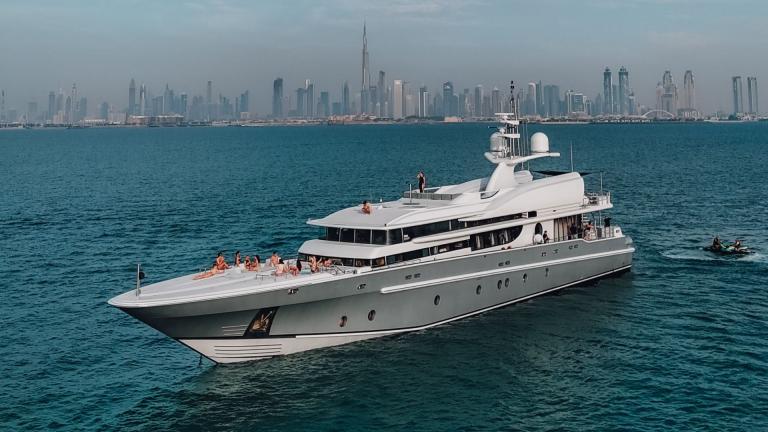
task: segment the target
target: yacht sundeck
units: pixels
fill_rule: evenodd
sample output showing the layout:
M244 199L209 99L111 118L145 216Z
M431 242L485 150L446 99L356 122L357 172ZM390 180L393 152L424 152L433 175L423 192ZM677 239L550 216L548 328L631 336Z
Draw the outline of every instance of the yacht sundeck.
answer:
M570 172L535 179L525 165L536 159L560 156L550 150L547 136L536 132L529 141L521 138L516 114L501 113L499 130L492 134L486 159L495 166L491 176L417 192L407 191L401 199L374 205L371 214L364 214L359 207L348 208L308 223L325 229L323 238L308 240L299 249L298 259L305 263L301 274L276 276L271 268L257 273L235 268L199 281L193 274L145 286L114 297L109 303L219 364L260 359L436 326L631 268L634 249L632 240L608 219L596 220L597 215L612 207L610 193L587 193L580 173ZM310 256L331 258L334 264L312 274L306 262Z

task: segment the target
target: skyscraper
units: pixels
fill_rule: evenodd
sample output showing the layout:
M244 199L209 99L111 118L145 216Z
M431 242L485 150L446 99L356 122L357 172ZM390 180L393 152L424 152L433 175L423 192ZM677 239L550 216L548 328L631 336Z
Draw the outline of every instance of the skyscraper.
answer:
M317 114L322 117L327 117L331 114L330 109L330 104L329 93L326 91L322 91L320 94L320 100L319 105L323 111Z
M145 84L141 84L139 91L139 103L138 110L135 110L134 114L145 115L147 99L147 92ZM210 80L209 82L209 90L210 88ZM209 107L211 104L206 105ZM207 113L208 114L209 110Z
M420 117L427 117L428 115L427 111L429 103L429 95L428 90L426 86L419 87L418 108L417 115Z
M6 120L5 102L5 98L6 94L5 95L5 90L0 90L0 122L5 122Z
M491 93L491 111L489 115L502 112L502 104L500 90L496 87L494 87Z
M48 106L47 119L48 121L52 121L54 116L56 112L56 96L54 91L50 91L48 97Z
M556 85L548 85L543 87L544 105L545 107L543 115L549 117L556 117L560 115L560 98L559 87Z
M452 110L452 103L454 92L453 82L449 81L444 83L443 84L442 109L443 116L455 116L458 114Z
M393 119L401 119L404 117L405 109L405 88L403 80L394 80L393 87Z
M663 73L662 84L661 105L660 109L667 112L673 116L677 116L677 105L678 95L677 88L672 78L671 71L668 70Z
M682 108L690 110L695 110L695 86L694 77L691 70L686 70L684 75L683 92L683 106Z
M744 113L743 98L742 85L741 76L733 76L732 79L733 103L734 105L733 114L739 114Z
M603 114L613 114L613 107L614 105L613 90L612 73L610 68L606 67L604 71L603 78Z
M129 85L128 110L127 111L128 115L134 115L136 112L136 87L134 79L132 78Z
M306 112L306 116L311 118L315 116L314 107L315 102L314 93L314 84L308 78L305 82L306 98L305 108Z
M623 65L618 72L619 83L618 86L618 113L623 115L627 115L629 111L628 107L629 85L628 71Z
M212 89L212 81L208 79L207 83L206 96L206 120L211 120L213 116L213 112ZM142 103L142 112L144 108Z
M369 60L369 56L367 46L367 39L366 24L364 23L362 58L362 71L361 98L360 113L365 114L370 112L369 102L370 104L369 93L370 81Z
M348 115L351 113L350 106L350 96L348 83L346 80L343 85L342 92L342 115Z
M279 77L273 81L273 89L272 112L272 118L283 118L283 79Z
M525 103L525 114L534 116L538 114L536 101L538 99L536 82L528 83L526 96Z
M386 109L388 98L385 85L385 72L380 69L378 77L378 82L377 86L379 95L378 99L379 101L379 111L377 114L381 117L386 117L387 115Z
M749 113L755 115L759 115L758 96L758 90L756 77L747 77L748 95L748 99Z
M295 113L297 117L304 117L306 114L305 104L306 100L306 88L298 88L296 91L296 113Z
M474 88L474 113L475 117L482 117L483 115L482 107L483 91L483 86L479 84Z

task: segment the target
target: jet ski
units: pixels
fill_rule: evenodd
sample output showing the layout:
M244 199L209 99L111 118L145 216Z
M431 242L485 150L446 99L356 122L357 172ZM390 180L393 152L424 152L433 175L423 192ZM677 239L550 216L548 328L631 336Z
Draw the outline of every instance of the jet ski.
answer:
M754 252L747 247L735 244L726 244L724 243L719 245L711 245L703 248L704 250L722 255L746 255Z

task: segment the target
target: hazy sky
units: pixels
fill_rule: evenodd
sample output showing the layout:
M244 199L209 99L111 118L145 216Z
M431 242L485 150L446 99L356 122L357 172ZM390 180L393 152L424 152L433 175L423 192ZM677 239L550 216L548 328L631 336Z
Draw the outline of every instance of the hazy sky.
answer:
M104 99L122 109L127 103L127 88L131 76L159 95L166 82L179 93L204 94L206 80L214 80L214 92L231 97L250 89L252 109L262 113L269 111L273 78L283 76L287 93L310 77L316 84L316 92L329 89L332 100L338 100L342 82L349 79L351 89L359 92L362 25L367 20L371 71L386 70L388 80L401 79L437 90L441 82L451 80L459 90L479 84L504 88L511 78L523 85L535 79L582 91L592 98L601 91L603 67L628 67L631 86L642 104L654 104L656 84L668 68L680 87L685 69L692 69L696 78L698 106L705 111L731 108L730 76L757 76L761 86L768 89L768 1L676 0L541 0L537 1L449 0L330 0L234 1L218 0L164 1L154 0L88 1L0 0L0 88L6 89L8 104L21 110L34 99L45 109L48 90L67 89L76 81L80 94L88 97L91 110Z

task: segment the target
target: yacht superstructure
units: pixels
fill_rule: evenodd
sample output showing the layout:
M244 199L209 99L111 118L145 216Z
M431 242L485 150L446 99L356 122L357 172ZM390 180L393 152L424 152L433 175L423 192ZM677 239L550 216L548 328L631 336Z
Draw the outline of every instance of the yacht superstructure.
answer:
M299 275L275 275L274 268L253 272L236 267L202 280L189 275L141 287L112 298L109 303L216 362L223 363L255 360L377 337L428 328L629 269L632 264L634 244L609 218L595 221L595 216L612 207L610 193L585 193L584 180L577 171L535 179L526 166L535 159L560 156L550 150L547 136L536 132L528 142L520 137L520 122L515 114L499 113L501 125L491 137L490 150L484 155L495 167L490 176L458 184L405 192L400 199L374 205L369 215L356 206L307 222L324 229L323 238L308 240L300 247L297 259L305 263ZM312 273L307 263L310 257L330 258L333 264Z

